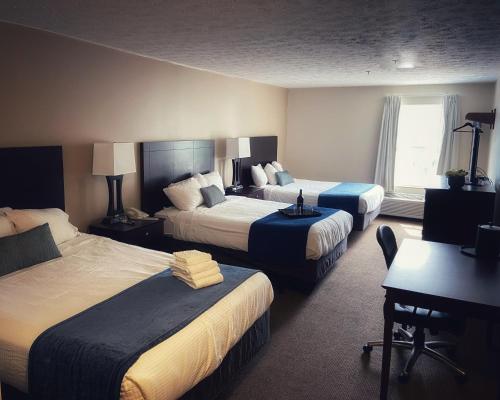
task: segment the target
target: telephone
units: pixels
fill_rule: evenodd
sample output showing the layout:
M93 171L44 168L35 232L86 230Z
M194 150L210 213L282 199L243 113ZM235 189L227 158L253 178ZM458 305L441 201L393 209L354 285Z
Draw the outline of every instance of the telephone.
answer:
M146 213L133 207L132 207L125 209L125 213L129 218L136 219L144 219L149 217L150 216Z

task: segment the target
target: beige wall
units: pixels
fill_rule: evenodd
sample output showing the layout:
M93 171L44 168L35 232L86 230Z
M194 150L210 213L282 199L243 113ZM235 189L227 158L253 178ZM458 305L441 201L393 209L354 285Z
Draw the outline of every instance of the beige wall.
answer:
M500 181L500 117L497 115L495 127L491 135L491 140L489 156L489 169L488 169L490 177L494 180ZM498 114L500 111L500 80L496 82L495 93L495 99L494 104Z
M478 84L411 86L331 88L307 89L291 89L288 94L287 135L285 158L286 167L297 177L305 177L311 179L332 180L373 181L384 96L392 94L411 96L426 96L448 94L460 94L462 120L466 112L491 110L493 103L494 84ZM481 138L479 166L486 169L488 165L489 133ZM462 167L466 168L468 164L470 145L470 135L464 135L461 139L460 158ZM425 129L424 122L421 129Z
M105 178L91 175L92 143L99 141L137 142L159 140L220 138L239 136L278 135L280 158L284 156L287 93L284 89L182 67L129 54L48 33L12 25L0 23L0 111L0 146L63 145L65 174L66 207L73 223L85 230L90 221L101 217L106 213L107 197ZM139 206L139 174L124 177L124 206ZM224 151L223 140L217 140L217 156L221 157Z

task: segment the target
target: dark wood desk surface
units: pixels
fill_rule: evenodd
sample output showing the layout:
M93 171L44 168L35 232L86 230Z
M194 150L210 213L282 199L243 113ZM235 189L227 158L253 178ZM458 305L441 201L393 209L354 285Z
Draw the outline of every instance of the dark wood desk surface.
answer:
M400 290L417 293L421 295L445 298L456 301L469 303L481 306L500 308L500 262L487 261L467 256L461 253L459 246L442 243L405 239L402 244L394 260L382 285L386 289Z
M485 184L480 186L464 185L461 190L461 191L468 192L489 192L494 193L496 192L495 187L495 185L489 184ZM425 190L432 190L436 189L441 190L450 190L447 182L445 177L439 184L432 186L426 187Z
M487 261L469 257L460 253L460 247L455 245L434 242L406 239L402 243L382 285L386 290L386 299L384 305L384 340L380 395L380 399L387 400L388 390L395 303L400 303L469 316L492 320L500 317L500 263L496 261Z

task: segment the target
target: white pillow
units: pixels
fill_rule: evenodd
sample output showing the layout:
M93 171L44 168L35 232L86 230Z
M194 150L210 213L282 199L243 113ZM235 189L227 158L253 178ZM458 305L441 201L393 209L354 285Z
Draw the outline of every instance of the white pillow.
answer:
M191 211L202 204L203 204L203 198L200 191L201 187L200 183L194 178L189 178L189 179L169 185L168 187L163 189L166 195L177 209L187 211Z
M268 163L264 168L269 184L273 185L277 185L276 172L278 172L275 167Z
M60 209L54 208L50 208L48 209L24 209L20 210L16 209L6 212L6 216L13 224L17 233L21 233L43 224L48 223L56 245L60 244L74 238L78 235L78 229L69 222L69 215Z
M278 172L283 172L284 170L282 166L279 162L275 161L274 162L273 160L272 165L277 171Z
M16 233L14 226L10 220L7 217L0 215L0 238L12 235Z
M222 178L218 171L214 171L203 175L203 177L207 183L208 184L204 187L208 186L215 185L224 193L225 192Z
M264 170L260 164L256 165L258 166L251 166L251 173L254 183L257 187L262 187L266 185L268 181L267 175L266 174Z
M205 187L209 186L206 180L202 174L198 173L194 175L193 178L197 180L201 187Z

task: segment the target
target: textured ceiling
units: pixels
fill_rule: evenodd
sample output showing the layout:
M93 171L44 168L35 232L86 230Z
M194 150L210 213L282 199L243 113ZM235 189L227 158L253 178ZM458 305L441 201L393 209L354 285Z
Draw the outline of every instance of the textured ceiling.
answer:
M424 84L493 81L500 75L500 0L479 1L393 0L294 1L182 0L93 0L89 1L73 0L1 0L0 5L0 19L54 32L159 59L284 87L346 86L400 84ZM396 67L407 62L415 63L416 69L403 70Z

